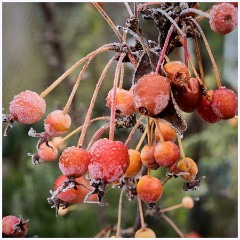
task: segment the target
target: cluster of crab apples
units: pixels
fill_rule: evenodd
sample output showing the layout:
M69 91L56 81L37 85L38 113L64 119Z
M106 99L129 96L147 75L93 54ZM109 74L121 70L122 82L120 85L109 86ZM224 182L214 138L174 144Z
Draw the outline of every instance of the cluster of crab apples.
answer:
M156 169L160 167L168 168L177 174L182 173L181 176L188 181L193 181L197 173L197 166L192 159L188 158L180 159L180 151L178 146L174 142L176 137L176 133L170 125L160 120L155 123L155 141L151 144L149 143L142 148L141 152L133 149L128 150L126 145L119 141L112 141L104 138L96 141L91 147L88 152L80 146L75 146L69 147L63 151L59 159L59 167L63 175L68 178L79 178L83 176L88 172L92 179L97 180L101 180L107 183L112 183L119 180L123 176L130 178L135 177L141 170L142 164L151 169ZM237 96L232 90L222 87L219 89L207 91L204 95L201 91L200 82L195 78L191 78L188 67L184 63L177 61L173 61L164 65L165 76L153 72L142 76L136 84L129 90L117 89L116 94L116 112L120 115L129 115L133 114L137 111L141 114L149 117L153 117L161 113L167 107L171 94L171 89L177 104L182 111L189 112L196 111L200 118L208 122L216 122L223 119L229 119L235 116L237 112ZM16 96L10 104L10 113L7 117L12 121L14 120L24 124L31 124L40 120L45 113L46 105L45 100L35 92L25 91ZM45 136L49 138L59 136L65 133L70 129L71 123L71 119L69 115L60 110L56 110L49 114L44 121ZM137 185L137 192L139 197L145 202L156 202L160 197L162 193L161 183L157 178L150 176L146 176L141 178ZM51 140L39 144L37 155L44 161L52 161L56 159L58 155L58 150ZM112 89L107 96L107 106L111 108L112 102ZM158 187L152 191L151 186Z
M140 149L128 149L127 145L120 141L104 138L96 140L88 150L84 149L81 145L73 146L64 149L59 158L59 168L62 174L55 182L52 193L52 197L48 199L49 203L58 209L61 205L65 207L71 204L86 202L96 202L103 206L102 200L106 185L120 185L127 179L133 179L136 184L134 194L147 204L153 204L160 199L163 191L163 183L157 178L150 175L150 170L155 170L160 167L169 169L169 174L181 177L189 183L195 180L199 169L193 159L183 156L179 146L175 143L177 132L173 125L161 119L161 113L168 111L168 107L171 101L182 111L189 113L195 112L205 122L212 123L233 118L237 113L238 104L237 95L231 90L220 85L215 90L207 90L200 78L192 77L187 65L179 61L170 61L164 64L160 72L151 72L143 75L133 85L129 91L119 88L110 90L106 100L106 105L111 109L113 104L116 113L120 116L130 116L137 113L153 120L151 125L152 133L148 130L148 143ZM33 163L37 165L38 161L49 162L56 160L59 155L59 146L51 140L68 132L71 126L71 117L63 110L55 110L44 119L44 132L39 135L41 139L37 147L37 153L33 155ZM15 96L10 105L10 115L4 115L3 121L8 122L7 131L14 121L23 124L34 124L45 116L46 106L45 98L35 92L27 90ZM210 12L210 25L212 29L220 34L227 34L235 28L237 21L236 7L227 3L214 6ZM8 216L4 221L13 222L14 229L7 229L4 234L8 236L25 236L27 231L26 222L21 219ZM145 228L138 231L134 237L144 237L146 233L148 237L156 237L152 230ZM192 200L186 200L182 204L189 208L193 206ZM141 176L141 170L144 166L149 170L147 175ZM228 14L228 18L223 18L221 14ZM89 179L85 178L87 174Z

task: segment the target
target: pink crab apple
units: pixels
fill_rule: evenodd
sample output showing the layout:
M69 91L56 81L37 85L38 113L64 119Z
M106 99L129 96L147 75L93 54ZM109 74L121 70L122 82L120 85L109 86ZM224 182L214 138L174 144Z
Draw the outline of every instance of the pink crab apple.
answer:
M90 163L90 157L89 152L79 147L73 146L69 147L62 152L62 154L59 159L59 167L63 174L67 177L80 177L84 175L87 172L89 163Z
M17 238L24 237L27 235L28 229L27 221L23 220L22 217L18 218L12 215L8 215L8 216L3 217L2 222L2 232L6 237L10 237Z
M118 141L111 141L105 138L99 140L94 143L90 150L91 158L91 162L88 167L90 175L96 180L100 179L105 181L109 183L113 182L119 179L126 171L130 163L128 150L126 146L122 142Z
M70 129L71 123L71 119L69 115L60 110L56 110L56 111L51 112L47 117L44 122L44 128L46 133L50 136L57 136L61 135L65 133Z
M210 26L212 30L219 34L224 35L229 33L232 32L237 25L238 21L238 9L233 6L232 4L228 3L221 3L223 4L214 5L210 11Z
M16 121L23 124L33 124L37 122L42 118L45 113L46 109L46 103L44 99L38 94L37 93L32 91L27 90L23 92L22 92L15 96L13 100L10 103L10 114L12 118L13 121Z

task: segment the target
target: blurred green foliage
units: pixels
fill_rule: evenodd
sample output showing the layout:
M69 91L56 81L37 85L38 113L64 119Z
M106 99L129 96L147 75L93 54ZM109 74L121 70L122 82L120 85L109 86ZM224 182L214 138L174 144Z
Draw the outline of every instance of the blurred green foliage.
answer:
M159 203L162 208L180 203L183 196L190 195L200 199L193 210L179 209L167 214L184 233L196 230L202 237L237 237L237 189L238 174L237 169L238 145L237 128L224 121L214 124L207 124L198 119L195 114L184 114L188 124L188 129L183 139L183 143L186 155L197 161L199 168L199 176L207 176L202 183L199 191L182 192L183 179L171 179L164 187L164 193ZM11 214L29 219L29 236L50 237L93 237L102 229L108 225L113 225L117 223L117 213L120 190L114 189L109 190L104 200L109 203L109 207L101 207L96 205L84 204L77 206L64 217L56 217L55 212L47 203L47 198L55 180L60 174L57 161L53 163L33 166L27 154L36 152L37 139L29 138L27 133L31 126L24 126L14 122L14 128L10 131L9 136L3 138L2 155L2 216ZM5 3L3 5L3 107L7 113L9 104L14 95L26 89L30 89L40 93L60 75L54 66L54 57L49 54L50 50L43 37L45 33L46 23L41 3ZM109 26L90 3L51 3L66 61L66 69L79 59L100 46L107 43L117 41L116 37ZM73 128L82 124L97 80L108 59L112 56L112 53L103 53L91 63L76 95L77 109L75 113L78 117L74 122ZM209 29L208 21L204 20L201 24L208 39L221 73L224 65L223 45L227 43L225 37L218 36ZM97 100L93 117L107 115L111 112L105 107L105 99L108 92L111 88L114 76L113 66L106 77ZM177 233L159 216L146 218L146 222L150 228L154 229L158 237L177 237ZM48 114L58 106L63 107L68 98L66 85L61 84L46 98ZM137 214L137 201L129 202L125 195L123 201L122 228L128 228L134 225ZM122 3L104 3L104 8L116 25L123 25L128 14ZM215 88L215 79L213 69L202 41L200 40L201 51L208 88ZM129 88L131 84L133 70L126 64L124 87ZM150 22L141 21L145 36L154 36ZM102 123L97 123L90 126L86 139L85 144L89 141L96 130L100 127ZM121 130L115 135L119 139L125 140L129 130ZM151 171L157 177L164 179L167 170ZM129 146L135 147L140 136L137 132ZM68 141L67 146L76 145L78 136L74 136ZM33 127L40 133L43 129L43 120ZM77 70L69 80L73 85L77 75ZM201 2L201 7L208 9L210 5ZM172 54L171 58L182 53L177 50ZM229 85L228 79L223 79L224 85ZM230 34L237 36L236 31Z

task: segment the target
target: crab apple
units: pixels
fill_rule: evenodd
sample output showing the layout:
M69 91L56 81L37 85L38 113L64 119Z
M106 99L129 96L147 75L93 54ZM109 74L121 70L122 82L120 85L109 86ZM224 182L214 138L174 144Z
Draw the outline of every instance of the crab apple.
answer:
M32 91L27 90L23 92L22 92L14 97L14 98L10 103L10 115L11 115L13 119L11 120L15 120L20 123L25 124L33 124L37 122L42 118L45 113L46 109L46 103L44 99L38 94L37 93Z
M65 142L63 141L62 143L63 137L59 136L60 137L53 137L51 140L55 146L57 146L58 149L62 151L66 149L67 146Z
M166 141L164 142L159 142L156 146L154 152L154 156L155 160L159 165L160 166L165 167L169 167L173 165L178 161L180 157L180 153L179 149L177 145L171 141Z
M236 94L231 90L224 87L221 88L213 91L212 99L212 103L211 106L215 114L220 117L220 118L225 120L228 119L232 118L237 114L238 106L238 99Z
M116 111L118 114L125 115L132 115L135 111L133 100L133 96L131 91L126 90L117 88L116 91ZM113 89L111 89L108 94L107 99L106 97L107 104L106 104L111 110L112 101Z
M163 136L164 141L174 141L176 138L176 131L168 124L164 122L159 120L158 122L162 136ZM160 141L159 133L158 132L156 127L155 132L155 137L156 141Z
M196 112L197 112L197 115L204 121L210 123L214 123L220 121L221 119L220 117L216 115L212 108L212 102L213 90L208 90L207 93L207 95L202 97L202 98Z
M67 215L68 211L69 213L69 208L68 207L60 206L58 209L57 215L59 216L63 216Z
M173 95L175 100L177 104L181 110L188 113L192 112L199 106L202 96L201 92L200 91L200 86L199 81L195 78L190 78L186 86L180 87L173 87Z
M144 166L145 166L150 169L155 170L158 168L159 168L159 166L155 159L154 155L155 145L146 145L142 148L141 153L141 160Z
M224 35L229 33L232 32L237 25L238 21L238 9L233 6L232 4L228 3L221 3L223 4L214 5L211 9L209 15L210 13L210 21L209 21L211 29L215 32L219 34Z
M58 156L58 150L53 143L54 142L48 141L47 143L45 142L41 144L40 145L38 149L38 153L37 153L40 158L45 161L54 161Z
M127 147L120 141L111 141L105 138L97 141L93 144L90 150L91 158L91 162L88 167L91 176L96 180L103 180L109 183L113 182L119 179L126 171L130 163L129 159L129 155Z
M187 85L190 78L190 72L187 66L183 63L179 61L173 61L164 65L164 70L166 73L167 78L171 81L171 83L177 86L185 86Z
M158 114L164 110L168 104L170 97L170 84L168 79L158 74L152 72L141 77L134 87L133 90L133 100L136 110L145 115L149 116L153 116Z
M81 186L77 186L76 185L77 189L72 188L64 192L59 193L56 197L66 203L72 203L70 204L78 203L82 203L89 190ZM66 176L62 175L56 179L54 184L53 189L55 191L60 187L61 187L64 182L65 181L69 179ZM89 181L86 180L84 176L75 179L76 181L77 182L82 184L91 189ZM93 201L97 199L97 195L96 194L92 194L89 199Z
M160 180L156 178L149 175L146 175L142 177L141 178L137 184L137 194L138 196L143 202L148 203L153 203L159 200L162 194L162 188Z
M50 136L58 136L65 133L70 129L71 123L71 119L69 115L60 110L55 110L48 115L44 122L44 128L46 133Z
M132 178L136 176L140 171L142 167L141 156L140 152L136 150L130 149L128 151L130 158L130 163L124 175L125 177Z
M67 177L78 177L82 176L87 172L89 163L90 163L90 153L85 150L79 147L74 146L70 147L69 147L63 151L59 159L59 167L63 174Z
M2 233L7 237L12 237L16 238L20 237L24 237L27 235L28 229L27 221L25 221L21 218L22 217L18 218L12 215L8 215L8 216L3 217L2 222Z
M177 167L180 172L185 173L189 173L187 174L181 175L182 178L188 181L192 181L195 180L196 176L198 172L198 168L196 163L190 158L187 157L182 159L177 163Z
M228 2L228 3L233 5L234 7L238 8L238 2ZM214 4L219 5L217 4L222 4L224 2L217 2Z
M185 234L184 233L184 238L202 238L202 237L199 233L192 231L192 232Z
M228 123L231 127L236 128L238 127L238 119L234 117L235 118L228 119Z
M193 198L189 196L185 196L182 200L182 205L184 208L191 209L194 207L194 202Z
M149 228L139 228L141 229L137 230L134 236L134 238L156 238L156 233L155 235L154 231Z

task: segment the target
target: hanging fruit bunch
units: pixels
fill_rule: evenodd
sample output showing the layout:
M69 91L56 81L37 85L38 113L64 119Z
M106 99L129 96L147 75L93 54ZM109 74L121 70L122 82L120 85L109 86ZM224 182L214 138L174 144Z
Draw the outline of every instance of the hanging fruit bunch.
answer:
M191 113L196 112L200 119L208 123L212 123L236 117L238 104L236 92L222 85L216 63L206 37L200 25L201 20L207 17L211 29L218 34L223 35L232 32L237 25L238 12L234 3L221 3L213 5L207 12L200 11L198 3L192 2L178 2L150 3L139 4L135 3L133 12L128 4L126 5L130 15L124 27L115 25L97 2L93 4L111 26L119 41L115 43L109 43L97 49L78 61L44 91L40 94L27 90L15 96L10 104L9 115L3 115L3 122L8 122L4 135L7 135L14 122L22 124L34 124L44 117L46 108L45 97L54 89L70 74L84 63L64 109L52 111L44 120L43 132L38 133L31 128L29 132L29 136L40 138L37 144L37 153L31 155L33 164L45 163L57 160L60 154L58 162L61 175L55 181L48 203L58 211L76 203L94 203L104 206L108 204L103 200L108 188L122 188L119 204L119 218L115 237L135 236L137 238L156 238L155 232L145 226L142 202L146 204L149 208L146 214L153 215L160 214L173 227L180 237L191 237L191 234L183 234L164 213L179 207L190 209L194 207L194 199L190 197L184 197L181 204L164 209L160 208L157 203L164 192L165 183L174 177L181 177L185 182L182 189L186 191L198 189L204 176L197 178L198 167L194 159L189 156L185 156L181 139L188 128L182 112ZM71 126L71 117L68 112L84 73L95 56L105 51L113 51L113 56L106 65L96 85L84 122L81 126L69 133ZM121 219L122 196L125 191L129 200L138 199L141 222L141 226L133 232L128 235L121 233L120 225ZM115 74L112 87L106 97L106 105L111 111L110 116L101 116L92 119L93 109L101 86L107 72L114 62L117 62ZM215 72L217 89L208 89L204 76L204 71L198 42L201 37L204 42ZM25 236L27 231L26 222L11 216L3 218L3 233L7 236ZM143 31L139 23L140 17L153 22L158 35L158 41L154 42L150 39L144 40L142 36ZM123 89L124 73L124 63L130 63L134 72L130 89ZM105 121L87 144L83 145L89 124L101 120ZM172 61L168 56L174 49L182 47L184 51L184 61ZM115 138L115 131L120 128L132 128L124 143ZM66 147L62 152L60 146L72 136L81 131L78 143L73 146ZM141 137L135 149L130 149L128 145L137 129L141 132ZM188 41L194 41L196 50L197 68L194 64L188 48ZM152 171L163 167L169 171L164 180L152 175ZM132 37L136 40L134 45L128 45L126 41L128 37ZM56 142L53 138L65 135L65 137ZM109 132L109 138L101 137L105 132ZM11 227L6 226L11 222Z

